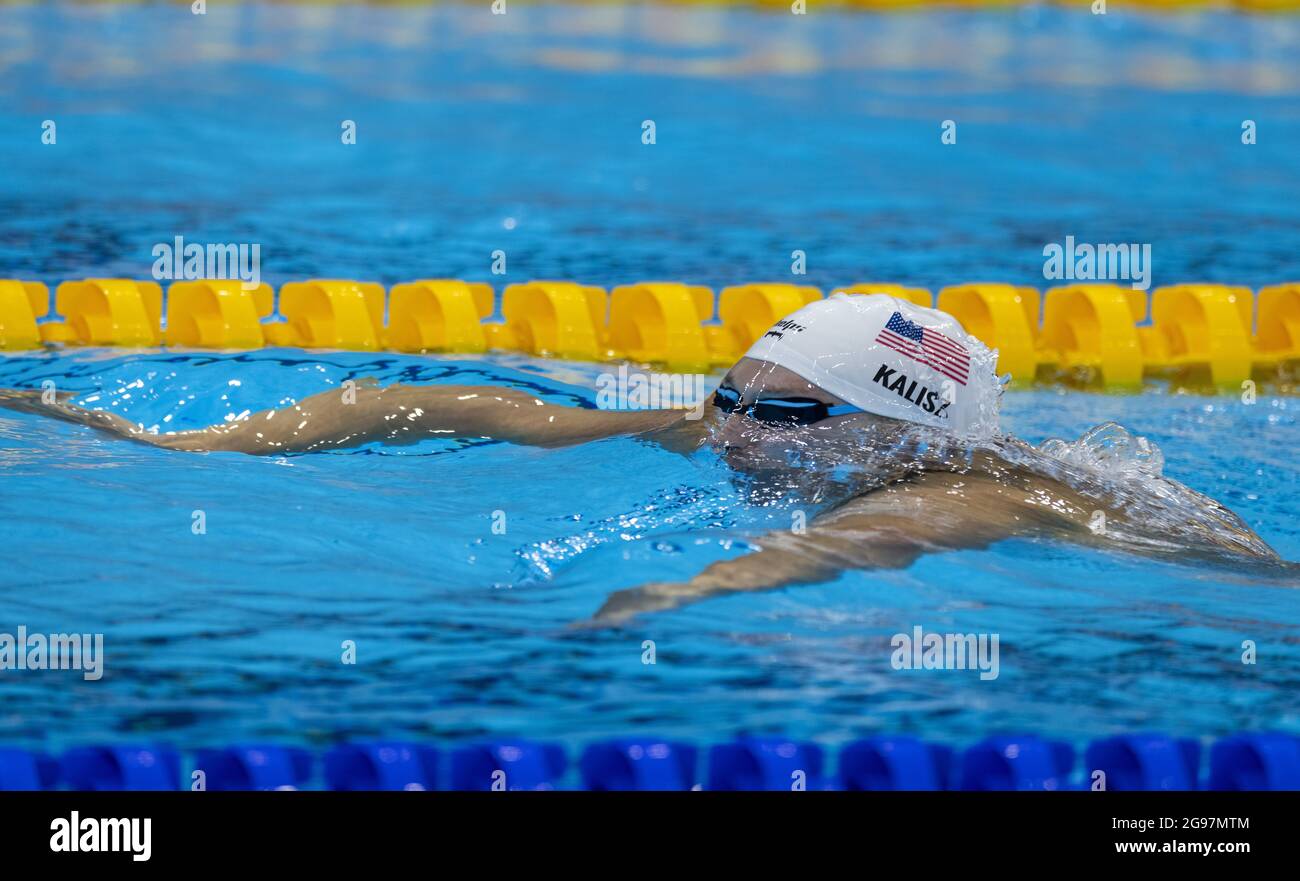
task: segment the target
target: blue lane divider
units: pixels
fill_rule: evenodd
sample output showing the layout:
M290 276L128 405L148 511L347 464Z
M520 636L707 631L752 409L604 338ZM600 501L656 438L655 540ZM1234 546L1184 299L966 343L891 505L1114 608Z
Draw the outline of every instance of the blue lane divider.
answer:
M0 791L23 791L46 790L54 787L60 776L58 762L43 753L37 753L16 749L0 749Z
M1067 743L1042 739L1035 735L1016 735L991 737L969 748L962 756L961 789L970 791L1009 790L1063 790L1069 787L1069 775L1074 764L1074 749Z
M133 746L73 748L64 753L60 761L62 775L71 789L91 791L110 790L175 790L179 788L179 754L170 748L146 745Z
M1211 748L1209 788L1216 790L1300 790L1300 737L1282 733L1239 734L1219 741Z
M851 743L842 749L839 762L839 778L841 787L846 790L945 790L953 787L954 753L950 747L926 743L912 737L878 737Z
M678 791L691 789L696 783L697 749L690 745L650 739L620 739L591 745L584 752L580 761L580 768L584 789L595 791L666 790Z
M827 782L822 778L823 752L820 746L776 737L746 737L734 743L715 746L710 749L708 789L751 791L761 790L822 789L827 788Z
M324 769L327 788L334 790L360 790L419 791L436 789L438 752L435 748L398 742L368 742L342 745L329 751L324 757Z
M1158 734L1133 734L1113 737L1093 742L1085 753L1086 786L1090 786L1093 773L1099 770L1105 774L1104 789L1111 791L1159 790L1195 790L1197 785L1201 751L1199 743L1189 739L1176 739Z
M554 789L566 770L567 759L562 746L525 740L511 740L480 744L455 750L451 756L451 789L479 791L502 790L543 790Z
M302 748L255 744L251 745L240 745L222 749L202 749L195 753L195 771L201 771L205 778L205 788L210 791L272 790L299 789L311 777L313 758L308 751Z
M1106 737L1089 743L1080 767L1072 745L1030 734L993 736L962 750L912 737L874 737L846 744L839 752L834 777L827 772L824 750L818 744L779 737L744 737L708 749L705 790L1058 790L1093 787L1095 772L1104 772L1107 791L1216 789L1300 791L1300 735L1279 732L1238 734L1222 738L1209 748L1208 776L1201 777L1202 741L1150 732ZM433 746L393 741L364 741L341 744L323 754L324 786L334 790L544 790L565 787L569 760L562 746L517 738L458 747L446 755ZM179 752L161 745L135 745L73 747L55 759L38 751L0 747L0 791L64 788L75 790L175 790L181 788ZM583 750L578 766L581 788L588 790L685 790L700 787L699 749L693 744L636 736L592 743ZM299 747L243 744L194 752L192 766L204 783L186 788L218 790L300 789L318 784L313 753Z

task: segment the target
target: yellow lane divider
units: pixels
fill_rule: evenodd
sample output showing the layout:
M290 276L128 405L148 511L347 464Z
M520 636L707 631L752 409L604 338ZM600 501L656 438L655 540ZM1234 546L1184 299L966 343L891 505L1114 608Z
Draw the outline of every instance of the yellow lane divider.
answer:
M49 309L49 289L42 283L0 279L0 350L19 350L39 348L44 340L36 320L46 315Z
M1274 368L1288 361L1300 361L1300 282L1271 286L1261 289L1258 296L1257 331L1255 342L1256 363L1265 369Z
M1234 386L1251 377L1254 355L1251 334L1253 299L1249 288L1211 284L1181 284L1157 288L1152 295L1152 327L1143 329L1146 362L1149 372L1190 374L1219 386Z
M169 345L203 348L254 349L266 345L264 318L271 316L274 306L273 290L265 283L252 290L245 289L239 280L200 280L176 282L169 288L167 300L167 326L162 339Z
M486 352L491 346L483 320L491 316L495 306L495 292L489 284L447 279L427 279L393 286L389 295L388 345L395 350L409 352L451 352L474 354Z
M776 321L823 295L817 287L781 282L729 286L715 296L711 288L674 282L643 282L606 289L567 281L534 281L506 286L499 302L490 284L450 279L424 279L384 288L379 283L321 279L283 284L277 298L268 284L248 289L237 280L176 281L166 294L156 282L124 279L89 279L60 283L54 296L57 319L49 317L49 290L39 282L0 279L0 350L23 351L51 344L133 347L177 346L210 349L253 349L265 346L474 354L501 349L589 362L624 359L681 371L705 371L732 363ZM997 283L969 283L943 288L936 306L954 315L969 332L999 352L998 368L1019 383L1056 379L1109 389L1133 389L1151 377L1226 388L1300 368L1300 281L1264 287L1256 296L1246 287L1201 283L1164 286L1150 293L1110 283L1081 283L1050 288L1041 297L1036 288ZM936 301L927 289L882 282L835 287L832 293L886 293L924 306Z
M506 286L502 298L502 309L508 338L514 341L513 348L534 355L551 356L572 360L605 360L612 356L607 335L607 294L603 288L562 281L534 281Z
M1091 283L1052 288L1045 293L1043 324L1038 339L1038 366L1066 373L1082 373L1093 376L1110 388L1134 388L1141 385L1144 374L1144 360L1138 325L1146 316L1146 292L1111 284Z
M711 288L667 282L644 282L615 288L610 299L609 342L617 356L633 361L662 363L669 369L687 372L702 372L729 362L727 356L719 354L718 333L710 337L709 330L722 330L704 325L713 318L714 298Z
M151 347L161 344L162 289L156 282L121 279L88 279L80 281L66 281L56 288L55 309L67 319L48 330L51 338L74 344L98 346Z
M722 323L722 331L713 335L714 350L723 362L734 362L777 321L801 307L822 297L821 291L815 287L783 283L757 283L724 288L719 294L718 315Z
M333 348L362 351L375 351L384 347L385 290L381 284L346 280L312 280L284 284L280 291L279 306L288 328L276 328L274 334L279 345L295 345L307 348Z
M1035 288L996 283L974 283L945 287L938 295L938 308L954 316L968 332L999 352L998 371L1010 374L1017 383L1032 382L1037 372L1037 331L1039 323L1039 297Z

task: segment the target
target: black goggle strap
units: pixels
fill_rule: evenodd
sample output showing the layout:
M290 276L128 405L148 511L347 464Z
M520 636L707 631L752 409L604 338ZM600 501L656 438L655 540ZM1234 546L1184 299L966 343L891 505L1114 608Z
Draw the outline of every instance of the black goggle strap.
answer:
M752 411L753 416L763 422L805 424L815 422L825 418L827 407L824 403L812 400L771 398L755 400Z

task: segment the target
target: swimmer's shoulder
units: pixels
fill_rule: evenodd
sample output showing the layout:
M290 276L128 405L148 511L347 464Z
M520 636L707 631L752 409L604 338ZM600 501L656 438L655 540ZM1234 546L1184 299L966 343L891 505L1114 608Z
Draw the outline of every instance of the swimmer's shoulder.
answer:
M952 528L965 528L985 524L1010 532L1073 530L1086 526L1088 514L1079 497L1062 485L1030 475L1013 474L997 477L977 472L923 472L854 497L823 516L827 523L852 518L893 517L930 520Z

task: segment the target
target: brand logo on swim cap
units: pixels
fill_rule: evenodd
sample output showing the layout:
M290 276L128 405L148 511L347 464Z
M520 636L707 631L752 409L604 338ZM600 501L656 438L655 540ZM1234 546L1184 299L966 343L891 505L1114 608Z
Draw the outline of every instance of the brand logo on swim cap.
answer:
M780 340L786 332L797 333L803 332L807 327L789 319L783 319L775 324L769 331L764 334L764 337L773 337Z
M940 391L930 389L907 376L897 369L881 364L874 377L873 381L896 393L905 400L927 412L941 418L948 418L947 409L952 402L949 396Z

